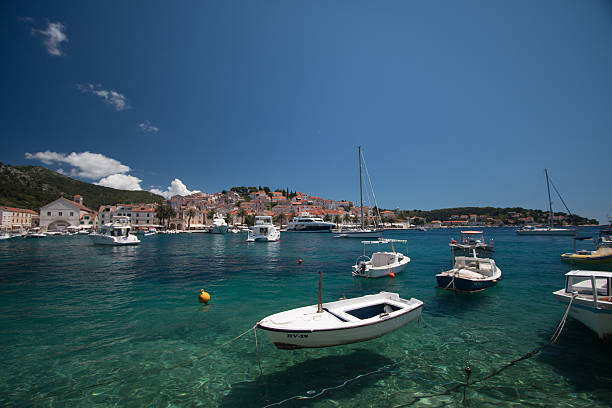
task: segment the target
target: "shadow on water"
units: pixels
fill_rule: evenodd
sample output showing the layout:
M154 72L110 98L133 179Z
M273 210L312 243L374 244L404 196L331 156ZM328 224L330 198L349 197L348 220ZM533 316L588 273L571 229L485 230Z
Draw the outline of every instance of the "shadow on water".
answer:
M489 309L495 305L498 288L494 287L482 291L476 292L463 292L450 290L446 290L439 288L435 289L436 296L434 298L426 299L427 309L428 314L439 316L455 316L477 310Z
M310 398L294 398L281 405L286 407L309 406L326 398L332 397L336 400L345 398L349 400L361 389L370 386L388 374L384 370L376 371L380 368L393 363L393 361L379 354L363 349L359 349L347 355L337 355L308 360L271 374L266 374L257 380L232 384L232 390L221 402L221 407L260 407L280 402L295 396L312 397L319 394L326 388L337 388L323 393L320 397ZM370 372L374 372L349 382L342 386L345 381Z
M612 367L609 363L612 359L612 350L609 343L604 343L589 329L581 323L570 318L567 322L563 333L555 345L542 351L540 358L543 362L549 365L569 382L574 385L574 393L587 393L608 406L612 406Z

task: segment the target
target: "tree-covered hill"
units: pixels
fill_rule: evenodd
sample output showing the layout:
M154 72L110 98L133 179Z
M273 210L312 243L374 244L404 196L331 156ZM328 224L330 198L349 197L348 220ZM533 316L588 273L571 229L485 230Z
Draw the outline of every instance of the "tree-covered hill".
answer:
M158 203L163 201L163 197L146 191L132 191L120 190L96 185L76 180L48 169L37 166L13 166L0 163L0 205L29 209L39 212L42 206L62 196L71 199L77 194L82 196L84 205L94 210L98 209L100 205L122 203L127 204L134 203Z

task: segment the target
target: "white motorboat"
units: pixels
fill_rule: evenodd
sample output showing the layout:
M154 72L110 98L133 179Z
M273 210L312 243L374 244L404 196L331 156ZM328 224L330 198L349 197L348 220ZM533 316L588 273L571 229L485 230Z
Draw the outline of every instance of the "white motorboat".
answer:
M578 270L573 270L565 274L566 280L565 288L553 292L554 296L563 303L568 303L572 301L569 315L582 323L596 333L601 340L612 340L612 300L611 296L612 272L600 271Z
M467 291L469 292L482 290L496 285L502 276L502 272L493 259L477 257L474 249L472 257L460 256L454 257L454 264L452 269L447 271L442 272L436 275L436 279L439 287L443 289L448 289L460 291Z
M360 342L376 338L389 333L420 317L423 304L420 300L413 298L407 300L400 298L397 293L381 292L379 294L369 295L356 298L339 300L334 302L322 303L320 293L318 305L306 306L282 312L268 316L257 323L257 327L263 330L278 349L319 348Z
M1 232L0 233L0 240L4 240L13 238L13 237L9 232L5 231Z
M332 228L336 226L334 223L322 221L324 220L319 217L315 217L311 216L307 213L303 213L297 217L294 217L292 221L288 224L286 231L289 232L331 232Z
M40 231L42 230L38 227L34 227L36 228L32 228L27 234L23 235L24 238L33 238L35 239L40 238L44 238L48 235Z
M483 231L461 231L460 234L459 240L452 239L450 245L452 251L462 251L471 253L475 248L477 252L494 252L494 242L491 238L488 243L485 239Z
M352 266L352 276L371 278L376 278L388 276L394 277L398 273L402 272L410 261L409 257L401 253L395 251L393 243L402 243L407 244L407 240L389 239L383 239L376 241L362 241L364 248L364 254L358 258L356 264ZM393 252L373 252L371 258L365 255L366 251L365 249L367 245L373 245L391 244Z
M550 183L552 183L548 175L547 169L545 169L549 206L549 226L545 227L525 226L517 228L515 232L519 235L531 235L562 236L576 236L576 230L568 228L553 228L553 221L554 217L552 209L552 203L550 193ZM557 193L565 206L565 203L558 192ZM571 215L571 213L566 205L567 212Z
M89 235L89 237L93 240L94 244L119 246L126 245L136 245L140 243L140 240L134 235L130 234L130 218L126 216L114 216L112 222L101 226L99 230Z
M254 242L258 241L265 242L274 242L279 241L280 237L280 231L273 225L271 216L255 216L255 225L249 229L246 242Z
M213 217L211 233L220 234L224 234L228 231L228 226L224 218L218 214L214 214L216 215Z

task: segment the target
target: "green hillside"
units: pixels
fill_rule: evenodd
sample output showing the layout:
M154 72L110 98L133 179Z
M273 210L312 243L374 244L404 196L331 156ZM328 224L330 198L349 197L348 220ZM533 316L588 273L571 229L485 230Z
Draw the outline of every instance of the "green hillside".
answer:
M83 198L83 204L96 211L100 205L122 203L126 204L145 203L161 203L164 197L145 191L129 191L110 188L79 181L45 168L37 166L13 166L0 163L0 205L30 209L38 212L42 206L62 196L71 199L75 195L80 194Z

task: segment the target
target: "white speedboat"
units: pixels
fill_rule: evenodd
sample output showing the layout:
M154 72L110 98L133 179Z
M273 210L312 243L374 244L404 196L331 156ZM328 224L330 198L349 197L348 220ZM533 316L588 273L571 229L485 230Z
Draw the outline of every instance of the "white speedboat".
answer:
M40 238L44 238L48 235L42 232L41 232L40 228L36 227L34 228L33 228L26 234L22 236L25 238L33 238L35 239Z
M569 303L573 297L569 315L582 323L593 331L603 340L608 340L612 339L612 296L611 290L612 276L612 272L600 271L578 270L573 270L565 274L566 278L565 288L553 292L554 296L563 303Z
M258 241L265 242L274 242L279 241L280 237L280 231L273 225L271 216L255 216L255 225L249 229L246 242L254 242Z
M212 222L212 226L211 233L220 234L224 234L228 231L228 226L224 218L218 214L215 214L215 215Z
M130 218L126 216L114 216L112 222L101 226L98 231L89 235L89 237L93 240L94 244L119 246L126 245L136 245L140 243L140 240L134 235L130 234Z
M454 264L451 270L445 271L436 275L436 279L439 287L443 289L447 289L470 292L482 290L496 285L502 276L502 272L493 259L477 257L474 249L474 256L470 257L464 256L458 256L454 258Z
M8 232L3 232L5 231L1 232L0 233L0 240L4 240L13 238L13 236Z
M305 213L297 217L294 217L292 221L288 225L286 231L289 232L331 232L332 228L334 228L335 224L328 222L323 221L320 217L314 217Z
M410 261L409 257L401 253L395 251L393 243L402 243L407 244L407 240L386 239L375 241L362 241L364 248L364 254L358 258L356 264L352 266L352 276L371 278L376 278L388 276L394 276L404 270L407 265ZM373 252L371 258L365 255L365 249L367 245L372 245L375 244L391 244L393 252Z
M322 303L320 294L318 305L306 306L282 312L268 316L257 323L257 327L264 331L277 348L282 349L316 348L355 343L373 339L389 333L420 317L423 305L423 301L413 298L407 300L400 298L397 293L381 292L377 294L325 303Z

